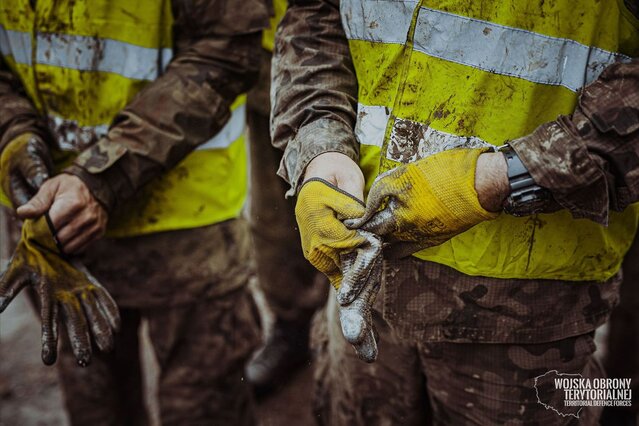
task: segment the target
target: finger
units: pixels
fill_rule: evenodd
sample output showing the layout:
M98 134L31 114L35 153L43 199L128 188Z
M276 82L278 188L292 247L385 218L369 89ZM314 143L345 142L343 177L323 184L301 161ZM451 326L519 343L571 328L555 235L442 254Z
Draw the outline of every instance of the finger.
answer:
M380 287L381 277L376 276L375 278L370 280L356 299L350 304L345 306L339 305L340 322L343 334L346 340L353 345L359 357L366 362L372 362L377 358L378 350L376 339L376 334L372 320L372 307ZM375 267L381 270L381 259Z
M56 302L47 301L47 303L41 300L42 341L42 360L45 365L51 365L55 363L57 358L58 326L58 306Z
M92 352L88 327L79 302L75 297L70 297L60 304L64 323L65 323L72 349L79 366L84 367L90 364Z
M108 321L111 327L115 332L119 331L121 323L120 315L119 310L116 303L109 293L104 289L104 288L100 287L94 291L95 296L99 303L99 306L103 313L105 317Z
M371 217L375 215L382 206L387 198L392 195L392 191L383 184L378 183L379 177L378 177L370 191L366 203L366 212L362 217L355 219L351 219L344 221L346 226L351 229L356 229L361 228L363 224L367 222Z
M29 276L18 264L20 263L15 255L14 255L9 264L8 268L0 278L0 313L2 313L15 297L29 282Z
M364 361L368 363L372 363L377 359L378 353L377 337L377 333L373 325L364 333L364 337L361 343L353 344L353 346L359 358Z
M65 226L57 235L58 240L62 246L64 253L69 254L79 253L90 244L99 238L102 234L102 230L98 223L91 223L76 229L74 223Z
M372 278L372 274L381 272L375 268L376 263L379 263L382 252L382 240L377 236L371 233L359 230L358 233L366 238L366 245L357 248L355 257L346 258L346 264L342 263L343 280L337 294L338 302L342 305L350 304Z
M110 325L99 306L97 300L91 292L86 292L80 296L80 300L90 327L94 341L99 349L104 352L112 351L114 342L113 335Z
M50 209L54 201L59 185L57 181L51 180L44 183L33 198L32 198L25 204L19 207L16 211L20 219L34 219L39 217Z
M93 229L97 221L95 217L86 209L81 211L69 221L63 224L56 225L56 235L61 244L67 244L81 235L86 235L89 231Z
M121 321L120 318L119 309L116 303L109 293L80 261L74 259L70 262L78 271L82 272L95 287L93 293L97 300L102 311L112 328L116 333L120 328Z
M66 194L61 196L57 196L51 205L49 212L53 224L57 233L66 226L78 219L80 224L85 223L86 217L85 206L81 200L71 195Z
M380 236L385 236L398 231L398 227L396 217L397 217L396 213L398 201L392 197L389 201L386 207L376 213L366 222L361 225L360 229L362 229Z

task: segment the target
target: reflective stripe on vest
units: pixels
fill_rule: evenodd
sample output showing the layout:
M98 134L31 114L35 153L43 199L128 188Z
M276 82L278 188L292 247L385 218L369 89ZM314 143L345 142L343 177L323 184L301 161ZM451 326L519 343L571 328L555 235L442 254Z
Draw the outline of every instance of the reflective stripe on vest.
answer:
M9 0L0 4L0 52L9 66L21 79L30 98L46 117L60 149L64 151L80 152L105 135L113 118L147 84L161 75L172 57L172 21L170 0L143 0L136 2L125 0L68 3L38 0L35 12L27 0ZM108 234L112 236L129 236L155 232L204 226L236 217L242 208L246 194L246 157L243 137L245 118L245 96L241 96L234 103L230 120L221 131L188 156L174 168L147 185L131 202L112 217ZM66 160L69 155L58 155Z
M452 148L497 145L528 134L541 124L573 111L580 87L596 79L605 67L617 61L626 61L639 54L639 33L623 12L621 2L603 5L595 0L536 3L517 0L486 0L475 2L452 2L443 0L401 1L342 0L340 5L343 27L348 38L359 85L358 113L355 133L360 145L360 164L366 177L368 190L379 172ZM573 220L566 211L523 218L502 215L496 220L481 224L443 244L417 253L417 257L451 266L467 274L508 278L541 278L571 280L604 280L616 273L636 231L638 218L636 208L632 207L622 214L613 213L608 229L584 220Z
M74 151L79 146L88 146L107 134L109 128L108 124L92 126L80 126L77 121L70 119L66 119L52 115L48 115L49 126L57 140L58 146L63 150ZM246 107L244 103L240 103L232 112L231 117L225 125L214 137L200 145L195 150L223 149L227 148L236 140L241 137L245 129L246 117Z

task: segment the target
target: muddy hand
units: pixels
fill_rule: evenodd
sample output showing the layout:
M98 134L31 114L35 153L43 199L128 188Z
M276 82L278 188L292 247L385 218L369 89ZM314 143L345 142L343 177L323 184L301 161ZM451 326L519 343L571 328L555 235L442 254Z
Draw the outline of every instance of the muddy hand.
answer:
M4 311L13 299L25 286L30 285L36 290L39 302L42 325L42 361L49 366L57 359L58 319L60 315L66 327L74 354L80 366L86 366L90 363L92 354L91 335L99 350L108 351L113 348L114 334L120 327L120 318L117 306L109 294L80 263L72 260L73 264L61 255L46 217L35 220L28 220L24 222L21 239L11 259L7 270L0 278L0 313Z

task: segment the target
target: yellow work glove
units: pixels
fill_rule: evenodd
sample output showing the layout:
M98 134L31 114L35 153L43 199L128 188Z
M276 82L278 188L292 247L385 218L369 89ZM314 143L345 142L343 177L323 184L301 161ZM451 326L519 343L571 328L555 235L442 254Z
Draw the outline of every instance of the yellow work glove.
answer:
M0 187L9 198L15 208L27 203L49 177L53 166L48 147L38 136L30 133L25 133L9 142L3 150L0 156Z
M0 313L4 311L14 297L27 285L33 286L38 297L42 324L42 361L49 366L54 363L57 357L57 324L59 311L67 329L72 348L79 365L84 366L90 364L91 352L90 329L99 350L109 351L113 345L113 333L119 329L120 320L118 308L109 294L83 266L77 262L70 263L60 254L46 217L35 220L26 220L23 225L21 239L11 259L7 270L0 278Z
M366 213L359 219L347 221L346 225L352 229L363 229L384 237L384 242L388 245L385 252L392 257L400 257L408 255L425 248L438 245L467 230L480 222L494 218L499 214L487 211L480 205L475 188L475 174L478 156L488 150L482 149L451 149L396 168L380 175L372 185L367 202Z
M362 230L351 230L344 225L343 220L358 218L365 213L364 203L323 180L313 178L305 182L299 194L295 209L297 222L299 227L304 256L320 271L325 274L338 292L337 297L340 304L340 317L345 338L355 347L359 357L369 362L374 361L377 355L377 348L370 310L377 294L381 277L382 243L381 239L372 233Z

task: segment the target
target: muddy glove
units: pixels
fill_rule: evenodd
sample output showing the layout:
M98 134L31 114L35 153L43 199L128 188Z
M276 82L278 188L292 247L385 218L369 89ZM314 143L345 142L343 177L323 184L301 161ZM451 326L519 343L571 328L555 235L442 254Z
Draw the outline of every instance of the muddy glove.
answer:
M366 212L361 218L345 222L350 229L363 229L384 237L384 241L390 245L384 251L389 257L396 258L406 256L425 248L438 245L463 232L483 221L495 218L499 214L487 211L481 206L475 188L475 173L478 156L488 150L482 149L452 149L427 157L416 162L400 166L379 176L373 184L367 200Z
M0 184L4 192L9 198L15 208L27 203L49 176L52 169L52 162L47 145L37 135L26 133L9 142L0 155Z
M382 256L380 251L370 267L370 272L365 274L369 277L363 283L361 290L353 299L350 303L339 304L338 309L342 331L345 338L354 348L359 358L364 361L370 363L376 360L378 353L378 348L377 344L378 336L372 320L372 311L376 297L380 289L382 269ZM353 269L353 257L346 257L342 264L342 268L347 271Z
M382 243L380 238L369 232L362 230L350 230L343 225L344 220L358 218L365 213L364 203L321 179L309 179L302 187L297 200L295 212L300 232L304 256L320 271L326 275L338 292L337 296L340 307L340 317L343 331L346 338L355 348L360 358L372 362L378 354L370 312L372 304L379 289Z
M120 319L117 306L109 294L79 262L70 263L60 254L46 217L35 220L28 220L24 222L21 239L11 259L7 270L0 278L0 314L6 308L14 297L27 285L33 286L38 296L42 326L42 361L49 366L57 359L58 318L59 312L67 329L73 351L79 365L84 366L89 365L92 351L89 328L98 348L103 351L109 351L113 345L113 333L119 329Z

